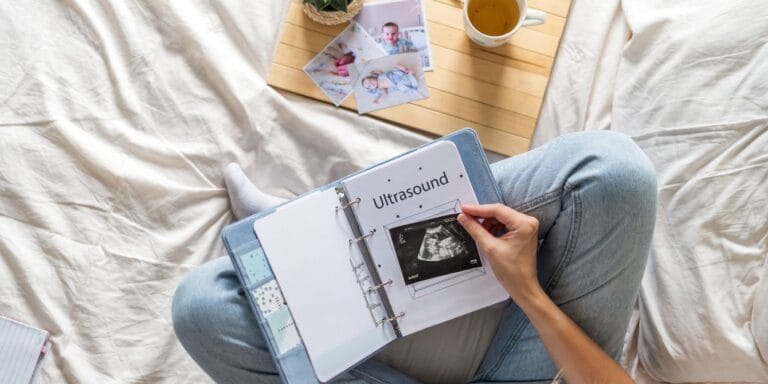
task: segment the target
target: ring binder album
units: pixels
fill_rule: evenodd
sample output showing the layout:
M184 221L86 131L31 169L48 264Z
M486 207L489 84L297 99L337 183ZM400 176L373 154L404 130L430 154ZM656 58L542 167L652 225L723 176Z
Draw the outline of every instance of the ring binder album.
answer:
M361 198L358 197L350 201L344 191L341 187L336 187L335 190L341 204L336 207L336 212L343 210L355 237L349 240L350 246L354 243L358 244L362 256L364 260L358 264L350 259L353 271L356 276L369 311L373 320L377 327L385 323L377 319L374 313L374 309L381 307L385 310L388 321L391 325L397 337L402 337L399 326L396 320L402 317L404 313L400 315L395 315L394 311L386 295L382 295L378 294L379 290L393 283L391 278L384 283L376 270L373 260L370 255L370 251L365 241L360 241L372 236L375 232L375 228L364 235L361 232L359 224L353 212L345 208L361 202ZM376 292L379 299L379 303L371 302L370 296ZM364 287L362 283L369 280L372 284L370 286ZM366 275L360 276L361 269L367 271Z
M440 216L456 213L456 203L501 203L501 197L476 134L469 129L464 129L401 155L352 174L283 204L228 226L222 236L253 311L284 383L326 383L399 338L506 299L508 295L489 272L468 278L454 276L458 258L463 256L439 236L426 237L443 223L431 224ZM260 281L271 280L285 299L284 306L279 312L259 304ZM402 237L392 235L392 229L401 226L425 231ZM420 244L431 247L440 258L421 258ZM448 282L429 276L430 268L441 268ZM424 282L406 283L415 273L426 274ZM414 265L413 273L404 276L403 260ZM294 324L295 333L283 332L282 324ZM413 295L410 289L424 284L423 294ZM440 202L452 202L448 213ZM254 251L263 256L263 261L254 256ZM407 257L401 260L398 251Z

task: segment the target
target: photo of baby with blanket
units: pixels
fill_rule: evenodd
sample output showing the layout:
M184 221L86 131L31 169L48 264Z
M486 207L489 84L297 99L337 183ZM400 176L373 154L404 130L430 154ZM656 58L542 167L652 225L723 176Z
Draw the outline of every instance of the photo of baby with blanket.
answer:
M422 69L420 65L418 53L410 53L383 57L370 61L364 66L355 85L355 92L359 112L362 113L425 98L429 96Z
M337 107L352 91L356 76L351 76L350 66L361 65L368 60L384 56L385 52L365 31L359 24L353 22L334 39L304 67L304 71L331 100Z
M389 93L397 91L405 92L418 90L418 79L413 75L414 71L410 69L398 64L391 70L384 72L380 70L374 70L361 80L362 85L370 92L376 93L376 97L373 101L374 104L378 103L381 99Z

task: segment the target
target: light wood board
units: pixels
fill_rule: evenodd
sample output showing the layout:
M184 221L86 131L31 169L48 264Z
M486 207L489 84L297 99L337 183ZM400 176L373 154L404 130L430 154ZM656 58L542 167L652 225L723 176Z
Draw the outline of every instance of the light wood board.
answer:
M414 129L438 135L444 135L467 126L476 129L485 148L505 155L514 155L528 150L558 46L565 24L571 0L529 0L529 7L547 12L547 22L543 25L521 28L513 37L510 44L495 48L483 48L471 42L463 31L462 4L459 0L424 0L428 32L432 50L434 71L426 72L426 79L430 92L429 98L369 113L373 116ZM300 0L292 0L287 20L284 26L268 78L268 85L331 103L325 95L301 69L338 34L348 25L324 26L309 19L302 11ZM355 98L350 97L340 106L356 111Z

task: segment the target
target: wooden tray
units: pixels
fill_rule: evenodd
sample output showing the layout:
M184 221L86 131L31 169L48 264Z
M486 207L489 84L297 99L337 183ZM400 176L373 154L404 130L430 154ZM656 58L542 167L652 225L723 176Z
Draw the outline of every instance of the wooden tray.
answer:
M476 129L485 148L506 155L514 155L528 150L561 35L563 31L571 0L529 0L529 7L547 12L547 23L538 26L522 28L514 35L511 44L495 48L482 48L472 43L463 31L462 4L459 0L424 0L428 31L433 55L434 71L425 73L430 92L430 98L369 113L373 116L408 127L438 135L443 135L467 126ZM293 0L284 26L267 82L274 87L329 102L323 93L301 69L338 34L347 26L324 26L309 19L302 11L300 0ZM356 111L354 98L350 97L340 106Z

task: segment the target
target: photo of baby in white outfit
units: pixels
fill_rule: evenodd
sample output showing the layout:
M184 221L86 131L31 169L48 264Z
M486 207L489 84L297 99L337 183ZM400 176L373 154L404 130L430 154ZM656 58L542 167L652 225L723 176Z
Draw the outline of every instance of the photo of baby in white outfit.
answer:
M364 3L363 10L354 18L383 49L389 55L415 52L419 53L423 70L428 71L433 70L432 57L424 10L423 0L384 0Z
M376 105L380 100L391 92L404 92L412 90L417 92L419 83L417 78L413 75L415 71L398 64L391 70L384 72L380 70L374 70L361 80L362 85L370 92L375 93L377 97L372 101Z
M420 64L420 58L418 53L406 53L382 57L366 62L359 73L358 80L355 84L355 95L359 114L429 97L429 93L425 81L423 71Z

